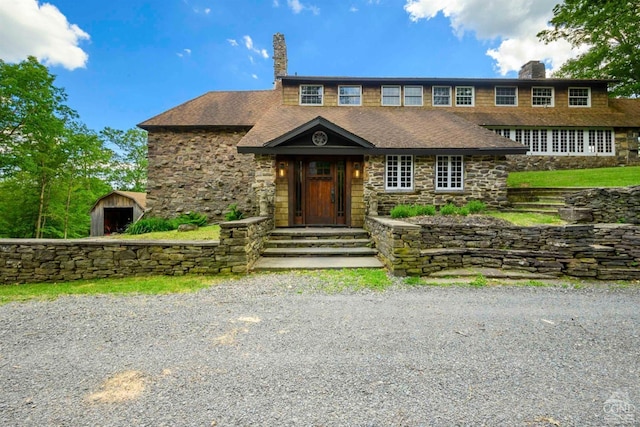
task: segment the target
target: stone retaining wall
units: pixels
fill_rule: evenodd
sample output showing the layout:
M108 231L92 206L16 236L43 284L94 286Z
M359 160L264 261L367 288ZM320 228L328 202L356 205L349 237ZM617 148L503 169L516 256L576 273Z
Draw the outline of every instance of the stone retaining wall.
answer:
M565 202L566 208L576 210L587 210L591 215L592 222L599 223L619 223L640 224L640 186L633 186L631 187L603 188L594 188L573 193L565 197Z
M640 279L640 226L613 224L521 227L451 225L441 226L413 224L388 218L368 217L364 226L370 233L384 263L394 275L425 275L445 269L473 267L483 267L520 270L558 276L585 277L606 280L621 280Z
M273 227L273 220L263 217L221 223L220 241L158 241L136 240L94 239L62 240L46 239L0 239L0 284L68 281L82 279L109 278L149 275L166 275L240 273L247 272L258 257L268 233Z

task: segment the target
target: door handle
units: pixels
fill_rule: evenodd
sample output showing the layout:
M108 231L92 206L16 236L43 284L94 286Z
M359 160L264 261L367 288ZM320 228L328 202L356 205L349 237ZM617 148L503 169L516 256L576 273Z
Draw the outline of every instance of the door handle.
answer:
M332 187L331 190L331 203L335 203L335 188Z

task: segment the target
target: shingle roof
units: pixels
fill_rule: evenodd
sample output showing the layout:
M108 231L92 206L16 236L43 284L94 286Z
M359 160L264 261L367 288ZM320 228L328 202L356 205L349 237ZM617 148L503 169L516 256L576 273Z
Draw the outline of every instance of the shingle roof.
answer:
M209 92L197 98L193 99L143 122L137 125L145 130L155 127L192 126L204 127L213 126L251 126L255 124L265 110L279 102L281 95L281 91L269 90L263 91L237 91Z
M285 134L292 132L319 117L368 142L378 149L487 149L502 150L523 149L522 144L511 141L449 112L435 109L392 107L312 107L279 105L269 110L244 137L239 143L237 147L262 147Z
M502 126L563 127L640 127L640 100L612 99L609 102L610 108L581 108L569 109L534 107L478 107L454 110L455 114L480 126Z

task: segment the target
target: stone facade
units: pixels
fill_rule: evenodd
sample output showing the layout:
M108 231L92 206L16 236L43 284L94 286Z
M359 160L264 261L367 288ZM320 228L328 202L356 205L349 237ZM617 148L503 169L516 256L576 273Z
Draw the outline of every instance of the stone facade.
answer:
M437 271L455 268L482 267L519 270L557 276L584 277L605 280L640 280L640 227L632 225L585 225L518 227L454 225L441 226L413 224L387 218L368 217L365 228L369 231L383 261L393 274L423 276Z
M435 156L414 156L414 187L413 191L395 192L385 191L385 156L365 156L364 185L364 197L368 215L389 215L391 209L398 204L421 204L441 206L450 202L460 206L472 200L480 200L492 207L499 207L508 205L506 185L507 174L506 158L494 156L464 156L464 191L435 191Z
M640 224L640 186L631 186L633 187L609 188L595 188L573 193L565 197L565 204L567 209L582 212L589 212L591 221L597 223L619 223Z
M191 241L105 240L3 239L0 243L0 284L67 281L83 279L110 278L151 275L170 275L234 273L246 273L260 255L269 232L273 227L273 220L263 217L221 223L220 241Z
M254 162L254 154L238 154L236 145L249 129L183 130L163 129L148 133L149 162L147 192L147 208L151 209L149 215L167 218L172 218L184 212L192 211L206 214L210 220L221 220L230 204L236 204L247 217L259 213L259 202L255 195L254 180L259 162Z

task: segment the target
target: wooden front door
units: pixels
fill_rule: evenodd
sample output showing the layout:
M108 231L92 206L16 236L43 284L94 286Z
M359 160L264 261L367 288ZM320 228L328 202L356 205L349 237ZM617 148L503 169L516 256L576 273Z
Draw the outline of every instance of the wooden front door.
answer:
M309 157L295 159L294 185L291 210L294 214L292 223L300 225L347 225L346 211L347 201L345 196L347 186L346 181L345 160L340 158L322 157Z

